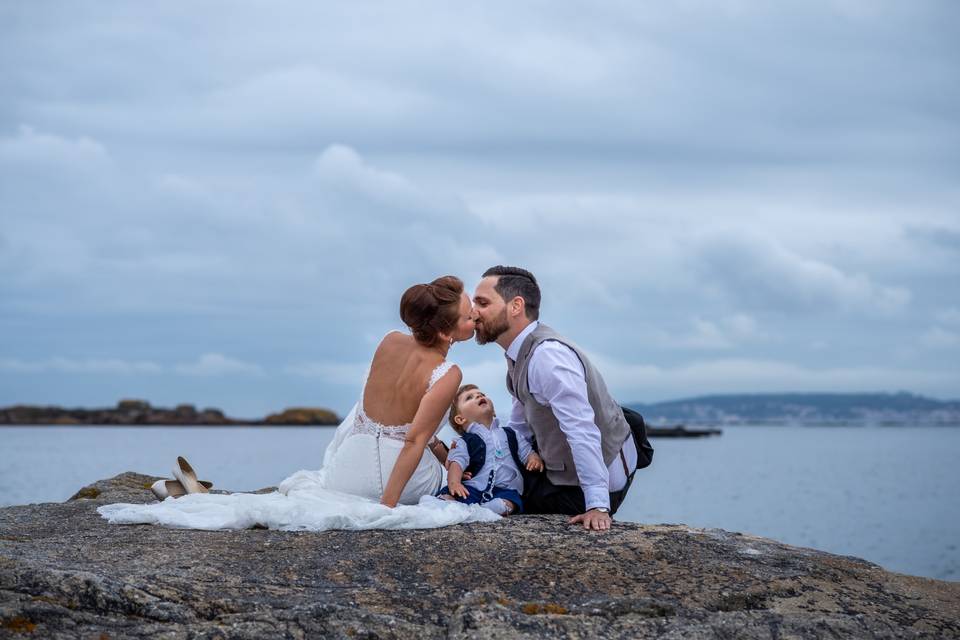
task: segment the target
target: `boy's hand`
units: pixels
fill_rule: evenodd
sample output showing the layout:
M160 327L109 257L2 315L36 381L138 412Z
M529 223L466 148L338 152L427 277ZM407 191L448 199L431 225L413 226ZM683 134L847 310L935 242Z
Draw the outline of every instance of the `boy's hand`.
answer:
M526 469L529 471L543 471L544 465L542 458L535 452L531 452L527 459L526 464Z
M469 495L469 493L462 483L458 482L450 482L448 485L448 489L449 493L453 496L462 498L466 499Z

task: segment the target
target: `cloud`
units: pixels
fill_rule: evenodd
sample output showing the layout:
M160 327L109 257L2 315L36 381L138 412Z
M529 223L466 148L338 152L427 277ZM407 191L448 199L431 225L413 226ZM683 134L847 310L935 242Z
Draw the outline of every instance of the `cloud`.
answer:
M910 225L904 230L907 237L936 248L953 253L960 253L960 229L943 226L922 226Z
M960 308L952 307L937 312L935 316L940 323L951 325L960 325Z
M263 370L259 365L232 358L216 353L207 353L202 355L194 362L177 364L173 367L174 371L182 375L195 376L249 375L263 375Z
M469 215L462 204L437 193L428 193L416 186L413 182L399 174L378 168L365 161L355 149L339 143L329 146L320 153L314 165L316 174L324 189L323 196L353 197L351 210L354 214L367 212L381 221L384 213L402 214L407 213L412 218L449 217L458 213L462 216ZM338 199L335 204L342 205L343 201ZM362 201L363 206L359 206L358 200Z
M251 75L228 87L216 89L207 96L201 113L211 127L222 126L224 119L235 127L254 126L253 132L262 127L284 130L316 129L321 121L330 131L342 126L350 127L360 120L383 125L422 111L430 102L429 97L408 86L359 74L350 74L329 65L294 63L273 68Z
M356 398L351 384L336 384L370 356L366 340L397 324L397 299L406 286L447 272L463 276L469 287L490 264L507 263L531 267L544 287L544 318L574 339L627 362L652 363L668 374L691 365L690 356L735 355L748 361L789 363L815 371L868 370L954 372L934 347L907 355L889 345L919 345L925 327L957 334L957 326L935 310L960 308L956 250L959 87L955 78L957 3L709 3L587 6L430 6L415 14L400 5L382 7L375 21L359 6L295 2L274 14L216 2L199 9L170 4L72 5L51 13L35 3L12 4L0 26L0 241L0 327L20 364L46 362L45 345L87 346L99 358L179 363L182 371L231 371L229 364L197 361L197 353L224 354L242 344L257 344L256 362L265 375L220 380L225 395L323 393L342 406ZM500 385L499 362L473 374ZM916 376L917 390L942 390L945 383ZM56 387L39 375L28 377L39 394ZM156 384L189 384L192 377L172 375ZM810 361L810 344L829 344Z
M91 191L83 181L54 190L37 191L50 175L50 168L33 167L28 188L18 183L0 193L0 206L11 214L3 221L0 272L8 276L0 290L7 289L7 300L36 305L62 304L69 299L74 308L92 306L101 312L151 309L163 312L173 307L195 313L217 309L238 311L252 305L304 308L303 303L317 308L321 299L352 298L359 307L398 295L406 285L455 271L464 261L477 271L500 258L496 250L470 236L469 230L479 222L461 201L442 192L423 189L402 175L373 166L347 145L331 145L320 153L312 172L300 172L276 185L232 185L226 191L212 179L177 171L141 175L120 164L104 168L107 187ZM326 275L349 267L351 278L328 278ZM40 289L58 294L38 299L32 293ZM74 206L90 212L86 218L75 215ZM358 287L366 290L364 298L355 295Z
M59 166L73 170L86 172L106 166L111 161L106 149L100 142L85 136L71 139L48 133L39 132L29 125L21 125L16 135L0 138L0 165L8 170L12 167L18 168Z
M86 359L76 359L61 357L52 357L48 359L31 361L12 358L0 358L0 371L11 373L30 373L109 374L133 375L140 374L158 374L163 372L163 366L151 361L129 361L115 358L99 359L92 358Z
M189 202L209 203L214 198L209 189L199 181L189 176L180 175L173 173L167 173L159 176L155 181L156 188L164 194Z
M315 163L315 168L318 175L326 184L338 187L350 187L369 194L384 197L398 197L405 199L418 195L417 191L410 181L397 174L375 168L366 163L356 151L348 146L340 144L335 144L327 147L318 157Z
M354 6L327 7L295 2L269 20L254 8L216 4L188 14L180 7L71 8L60 19L41 19L37 8L19 8L3 26L3 55L10 99L4 113L41 113L46 121L120 133L153 144L180 141L231 149L241 145L262 148L321 146L336 138L366 147L456 150L466 155L494 150L603 159L611 154L634 161L709 165L842 159L852 163L892 161L910 151L908 163L926 150L949 148L947 109L956 100L956 91L941 81L949 77L955 9L945 2L906 8L884 2L877 16L852 15L845 1L813 6L796 3L746 10L704 1L642 9L625 3L585 14L583 4L547 14L542 3L503 8L433 6L415 14L401 6L384 8L376 21ZM228 6L233 29L217 29ZM42 46L56 36L57 48Z
M921 336L921 344L930 349L936 349L951 348L960 346L960 333L937 326L929 329Z
M825 261L805 257L785 247L775 238L747 232L716 235L704 239L695 258L707 283L717 286L727 296L758 309L776 309L784 311L814 311L821 308L852 309L889 313L903 308L911 299L911 292L904 287L879 285L863 273L850 274Z
M502 354L497 347L489 346L486 350L499 352L493 357L487 357L483 359L471 362L463 363L460 366L463 373L463 379L464 383L476 384L488 394L494 396L499 392L501 396L501 401L498 408L502 416L509 407L504 405L503 399L508 398L505 386L506 372L506 364Z
M599 369L616 396L623 401L652 401L719 393L807 391L855 392L874 391L895 391L907 389L926 389L928 393L953 397L960 386L960 371L935 371L880 366L810 367L785 361L749 358L726 358L694 361L671 367L639 363L633 364L607 357L593 356Z
M77 359L58 356L40 360L27 360L15 358L0 358L0 371L11 373L54 373L77 374L116 374L127 375L175 373L191 376L214 376L240 374L247 375L260 375L264 373L262 367L216 353L202 354L195 362L187 362L168 367L153 361L145 360L132 361L115 358L95 358Z
M283 372L291 375L309 378L316 378L327 384L360 387L369 367L369 363L365 362L348 363L342 362L325 362L316 361L312 362L304 362L291 364L284 367Z
M730 349L741 343L765 338L764 334L760 331L756 320L748 314L736 314L711 320L698 317L692 320L692 329L689 333L677 335L664 334L659 339L661 346L666 348L701 349L709 350Z

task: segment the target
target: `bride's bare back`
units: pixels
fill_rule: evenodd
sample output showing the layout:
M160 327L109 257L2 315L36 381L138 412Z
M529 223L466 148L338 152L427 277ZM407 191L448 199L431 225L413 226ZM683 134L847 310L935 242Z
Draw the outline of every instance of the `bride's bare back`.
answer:
M431 375L444 359L438 351L419 345L413 337L399 332L392 332L382 340L374 355L362 397L362 409L368 418L383 425L405 425L412 422L428 387Z

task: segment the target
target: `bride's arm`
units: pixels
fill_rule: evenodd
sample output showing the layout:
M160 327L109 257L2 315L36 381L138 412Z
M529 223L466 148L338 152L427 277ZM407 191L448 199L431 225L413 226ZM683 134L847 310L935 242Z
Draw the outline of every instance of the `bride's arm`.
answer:
M427 443L433 435L451 404L462 380L462 374L458 366L453 366L424 396L405 439L403 447L397 459L381 498L381 503L387 506L395 507L406 485L420 461Z

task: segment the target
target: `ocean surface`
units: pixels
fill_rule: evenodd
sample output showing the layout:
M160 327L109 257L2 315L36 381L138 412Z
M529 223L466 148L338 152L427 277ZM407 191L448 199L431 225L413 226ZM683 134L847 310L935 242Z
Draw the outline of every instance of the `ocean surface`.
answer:
M617 519L648 523L677 523L752 533L796 545L864 558L894 571L960 582L960 428L914 427L749 427L726 427L722 436L705 439L656 439L654 465L639 472ZM296 469L320 467L323 450L333 434L333 428L73 427L2 427L0 433L4 463L0 467L0 506L65 500L83 485L129 470L169 477L177 455L185 455L202 476L223 489L248 490L274 485Z

